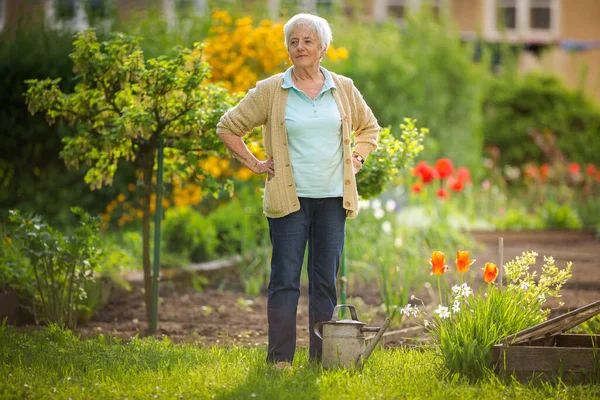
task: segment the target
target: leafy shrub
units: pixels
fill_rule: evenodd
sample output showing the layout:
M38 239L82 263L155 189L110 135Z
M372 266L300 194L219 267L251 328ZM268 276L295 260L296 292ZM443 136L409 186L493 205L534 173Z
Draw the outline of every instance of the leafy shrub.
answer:
M216 252L220 255L227 255L242 254L247 251L252 250L263 243L263 238L267 236L268 229L266 219L262 212L261 198L247 190L245 193L240 193L240 196L229 201L212 212L209 216L209 220L214 226L217 232L218 243Z
M531 135L532 130L539 132L549 131L555 135L557 148L571 161L600 163L600 142L596 139L600 126L600 108L581 92L567 89L556 76L538 73L531 73L521 78L511 77L497 79L490 88L485 103L483 130L486 144L498 147L501 151L500 164L521 165L531 161L539 163L550 161L537 145Z
M216 256L216 249L218 244L217 237L217 232L212 222L204 215L190 207L176 207L171 208L166 211L164 224L162 233L163 249L166 253L176 254L183 259L193 262L200 262L212 259Z
M11 211L10 220L15 226L14 237L22 242L20 249L21 254L26 257L35 277L35 289L34 312L39 320L71 328L75 327L77 320L77 313L85 308L82 301L87 297L86 284L93 279L94 273L101 259L102 252L97 246L98 240L99 220L92 217L79 208L73 207L72 211L80 217L80 223L70 234L66 235L55 230L38 216L23 217L18 211Z
M424 148L422 143L425 136L429 131L425 128L417 129L415 125L415 121L405 117L404 123L399 126L402 129L401 140L396 139L391 133L389 128L384 129L380 132L377 150L370 155L365 164L364 168L361 168L357 174L357 186L360 197L364 199L374 198L383 192L387 183L391 181L400 172L413 164L415 159Z
M572 207L566 204L560 205L553 202L545 202L538 210L538 216L541 221L542 226L546 229L580 229L583 225L579 217Z

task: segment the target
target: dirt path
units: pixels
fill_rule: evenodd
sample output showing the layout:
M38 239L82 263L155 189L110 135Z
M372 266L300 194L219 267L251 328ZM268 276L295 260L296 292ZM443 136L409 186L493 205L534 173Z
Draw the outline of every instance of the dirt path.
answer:
M252 298L246 296L241 292L221 291L210 288L199 294L187 282L165 281L160 288L161 302L159 308L159 335L167 335L173 342L192 341L207 345L232 344L247 346L265 345L267 341L266 295ZM565 307L561 310L554 311L555 314L574 309L600 299L600 243L591 233L587 234L563 232L542 232L538 233L484 233L473 235L485 246L476 256L478 263L489 261L499 264L498 238L502 236L504 243L503 261L507 262L524 251L533 250L539 254L538 265L544 256L554 256L558 267L563 268L567 260L573 262L573 276L562 291ZM147 324L141 286L136 284L131 292L120 290L115 291L108 305L87 323L77 330L84 336L93 335L102 331L125 339L138 334L143 337ZM376 323L383 320L376 283L371 285L354 287L348 296L361 298L355 300L361 321L367 318ZM306 347L308 342L307 294L302 292L297 318L297 342L299 347Z

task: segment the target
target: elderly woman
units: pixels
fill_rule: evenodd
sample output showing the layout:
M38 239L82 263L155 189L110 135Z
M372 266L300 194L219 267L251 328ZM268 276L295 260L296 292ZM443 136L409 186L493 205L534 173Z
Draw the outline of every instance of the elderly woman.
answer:
M290 368L296 345L296 317L300 288L300 278L307 242L308 254L310 360L321 360L322 344L311 328L318 322L329 320L337 301L336 280L344 243L346 217L355 218L358 212L358 198L355 176L369 154L376 149L379 127L375 117L350 79L326 70L320 64L332 40L331 28L324 18L308 14L297 14L284 25L285 45L293 65L286 71L259 82L239 103L222 117L217 127L217 133L227 147L242 164L257 174L267 174L262 208L268 220L272 249L271 273L268 289L268 309L269 339L267 361L281 368ZM241 138L257 126L263 126L262 134L267 160L259 160L249 150Z

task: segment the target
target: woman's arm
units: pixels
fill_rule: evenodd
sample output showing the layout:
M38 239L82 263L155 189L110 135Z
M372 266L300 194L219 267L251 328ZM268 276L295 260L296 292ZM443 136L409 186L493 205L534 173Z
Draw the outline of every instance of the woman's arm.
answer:
M241 137L234 134L221 132L219 136L226 146L231 152L235 158L239 160L243 165L257 174L268 173L273 173L273 160L270 158L264 161L258 160L250 151Z
M221 118L217 126L217 134L236 159L237 159L246 167L258 174L273 172L273 162L271 158L264 161L258 160L250 151L242 139L256 127L266 124L268 118L266 94L264 89L258 83L256 88L250 90L237 106L227 111Z

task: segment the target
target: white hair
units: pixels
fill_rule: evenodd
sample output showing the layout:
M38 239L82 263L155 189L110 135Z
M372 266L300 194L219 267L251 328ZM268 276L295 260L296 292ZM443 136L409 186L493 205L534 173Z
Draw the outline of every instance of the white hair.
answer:
M289 45L290 37L296 27L301 26L306 26L314 29L321 44L322 50L327 50L333 39L331 29L329 23L324 18L314 15L305 13L301 13L294 16L287 21L284 26L284 36L285 38L284 43L286 48L289 49Z

